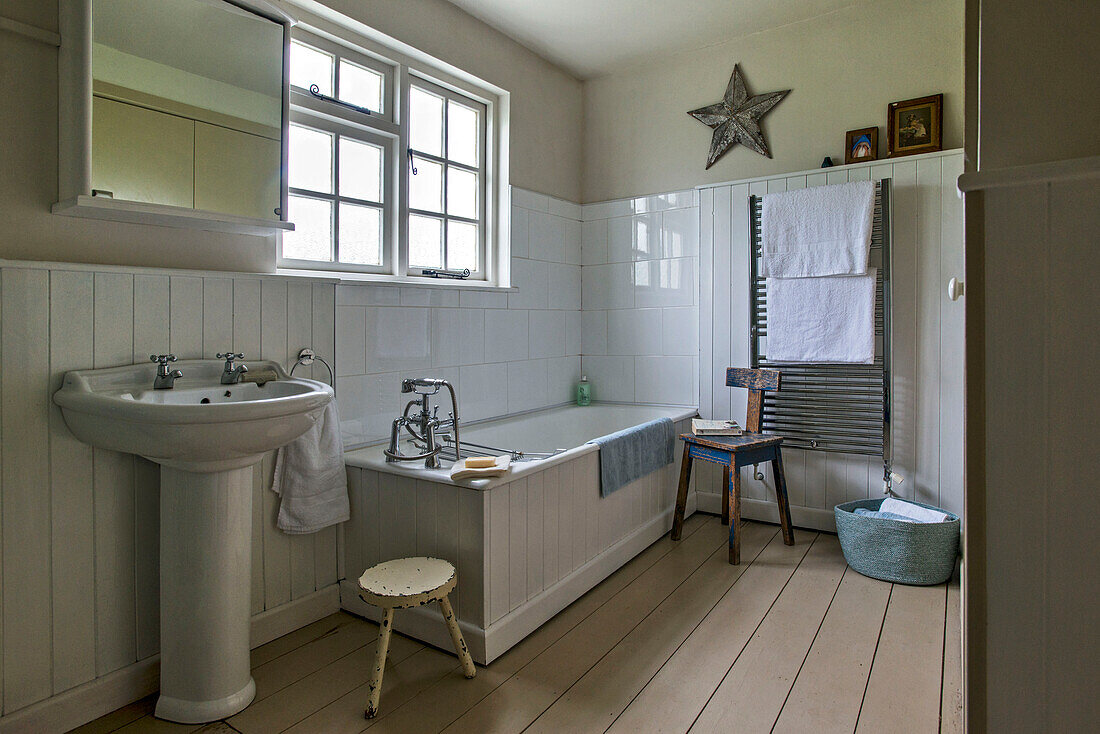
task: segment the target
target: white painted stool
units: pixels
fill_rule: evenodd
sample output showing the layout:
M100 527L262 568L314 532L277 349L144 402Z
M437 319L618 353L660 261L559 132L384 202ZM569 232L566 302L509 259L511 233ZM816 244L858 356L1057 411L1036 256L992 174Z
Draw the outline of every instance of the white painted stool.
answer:
M413 557L387 561L367 569L358 580L359 594L363 600L383 610L374 668L369 682L370 690L365 718L373 718L378 710L384 670L392 628L394 610L421 606L438 601L466 678L473 678L477 671L462 636L448 597L457 584L456 570L448 561L426 557Z

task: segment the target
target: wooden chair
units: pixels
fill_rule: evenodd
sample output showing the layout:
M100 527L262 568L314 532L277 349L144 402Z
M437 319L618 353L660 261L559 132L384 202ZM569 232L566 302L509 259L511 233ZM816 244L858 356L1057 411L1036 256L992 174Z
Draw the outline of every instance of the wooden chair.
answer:
M760 369L728 368L726 378L726 386L749 388L749 396L744 432L741 436L697 436L690 433L679 436L685 443L671 539L677 542L681 537L688 489L693 460L698 459L724 465L722 522L730 525L729 542L729 564L739 565L740 557L741 482L739 469L747 465L771 462L775 481L780 520L785 544L790 545L794 543L787 492L781 454L782 437L761 434L763 391L780 389L780 375L778 371Z

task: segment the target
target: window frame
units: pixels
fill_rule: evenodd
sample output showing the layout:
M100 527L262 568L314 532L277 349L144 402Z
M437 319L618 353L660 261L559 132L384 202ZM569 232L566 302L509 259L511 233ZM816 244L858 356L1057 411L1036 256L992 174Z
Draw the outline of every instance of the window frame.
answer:
M280 235L276 266L281 269L351 275L352 279L421 283L446 286L510 287L510 243L509 239L510 191L508 184L508 124L510 93L432 58L335 11L320 8L320 15L304 11L290 38L335 56L334 82L341 58L384 73L383 114L367 116L316 98L300 87L290 86L291 122L321 129L316 119L350 126L355 132L350 137L372 134L387 139L387 199L383 229L388 240L383 245L385 265L377 268L338 262L283 259ZM479 158L477 168L448 160L439 162L478 172L478 270L464 282L421 276L420 267L409 269L408 231L410 170L409 143L409 86L419 86L479 112ZM472 221L444 213L424 212L443 221Z
M411 88L417 87L443 98L443 157L413 149L408 137L411 133L409 126L405 128L406 169L405 174L406 187L401 198L401 221L407 229L410 215L415 214L443 220L443 269L447 269L447 253L448 223L452 221L476 224L478 231L478 268L471 269L470 280L486 280L489 268L487 257L487 166L488 149L487 128L488 109L486 104L467 95L450 89L416 73L407 74L402 84L403 119L411 119ZM448 113L450 101L475 110L479 117L478 164L474 167L448 158ZM411 182L413 158L420 158L443 165L442 185L442 213L411 207L408 186ZM477 219L472 219L447 213L448 182L449 170L452 166L478 175L477 200ZM409 255L406 232L404 239L407 246L400 248L405 259L404 271L421 270L428 266L413 266L407 262Z

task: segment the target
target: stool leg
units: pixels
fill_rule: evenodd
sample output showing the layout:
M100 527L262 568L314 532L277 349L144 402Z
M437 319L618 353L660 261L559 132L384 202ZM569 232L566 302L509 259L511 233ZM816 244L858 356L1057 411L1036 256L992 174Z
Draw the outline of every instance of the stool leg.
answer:
M685 442L684 447L680 477L677 493L674 520L670 539L677 542L681 538L690 476L693 459L690 454L689 445Z
M723 525L729 525L730 521L730 497L729 493L730 473L730 469L727 465L724 469L722 491L722 502L721 521Z
M726 474L729 480L727 484L728 496L727 505L730 518L729 543L729 564L738 566L740 559L740 535L741 513L741 489L740 470L734 466L729 466L726 470Z
M445 595L438 600L447 626L466 678L474 678L476 674L476 669L463 638L448 597Z
M378 711L384 672L392 628L394 612L393 608L384 608L383 615L380 625L379 637L377 645L374 668L371 673L369 681L369 697L367 707L365 711L365 718L370 719L374 717Z
M776 492L781 526L785 544L790 546L794 544L792 525L785 477L780 450L776 448L776 458L771 462L776 485Z

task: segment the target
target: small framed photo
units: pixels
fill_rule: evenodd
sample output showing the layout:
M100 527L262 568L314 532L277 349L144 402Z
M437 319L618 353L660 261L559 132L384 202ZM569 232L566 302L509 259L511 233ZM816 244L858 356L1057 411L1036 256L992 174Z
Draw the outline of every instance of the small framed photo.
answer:
M846 132L845 151L845 164L876 160L878 156L878 127L863 128Z
M942 150L943 95L938 94L925 97L891 103L888 107L887 134L887 157L896 157Z

